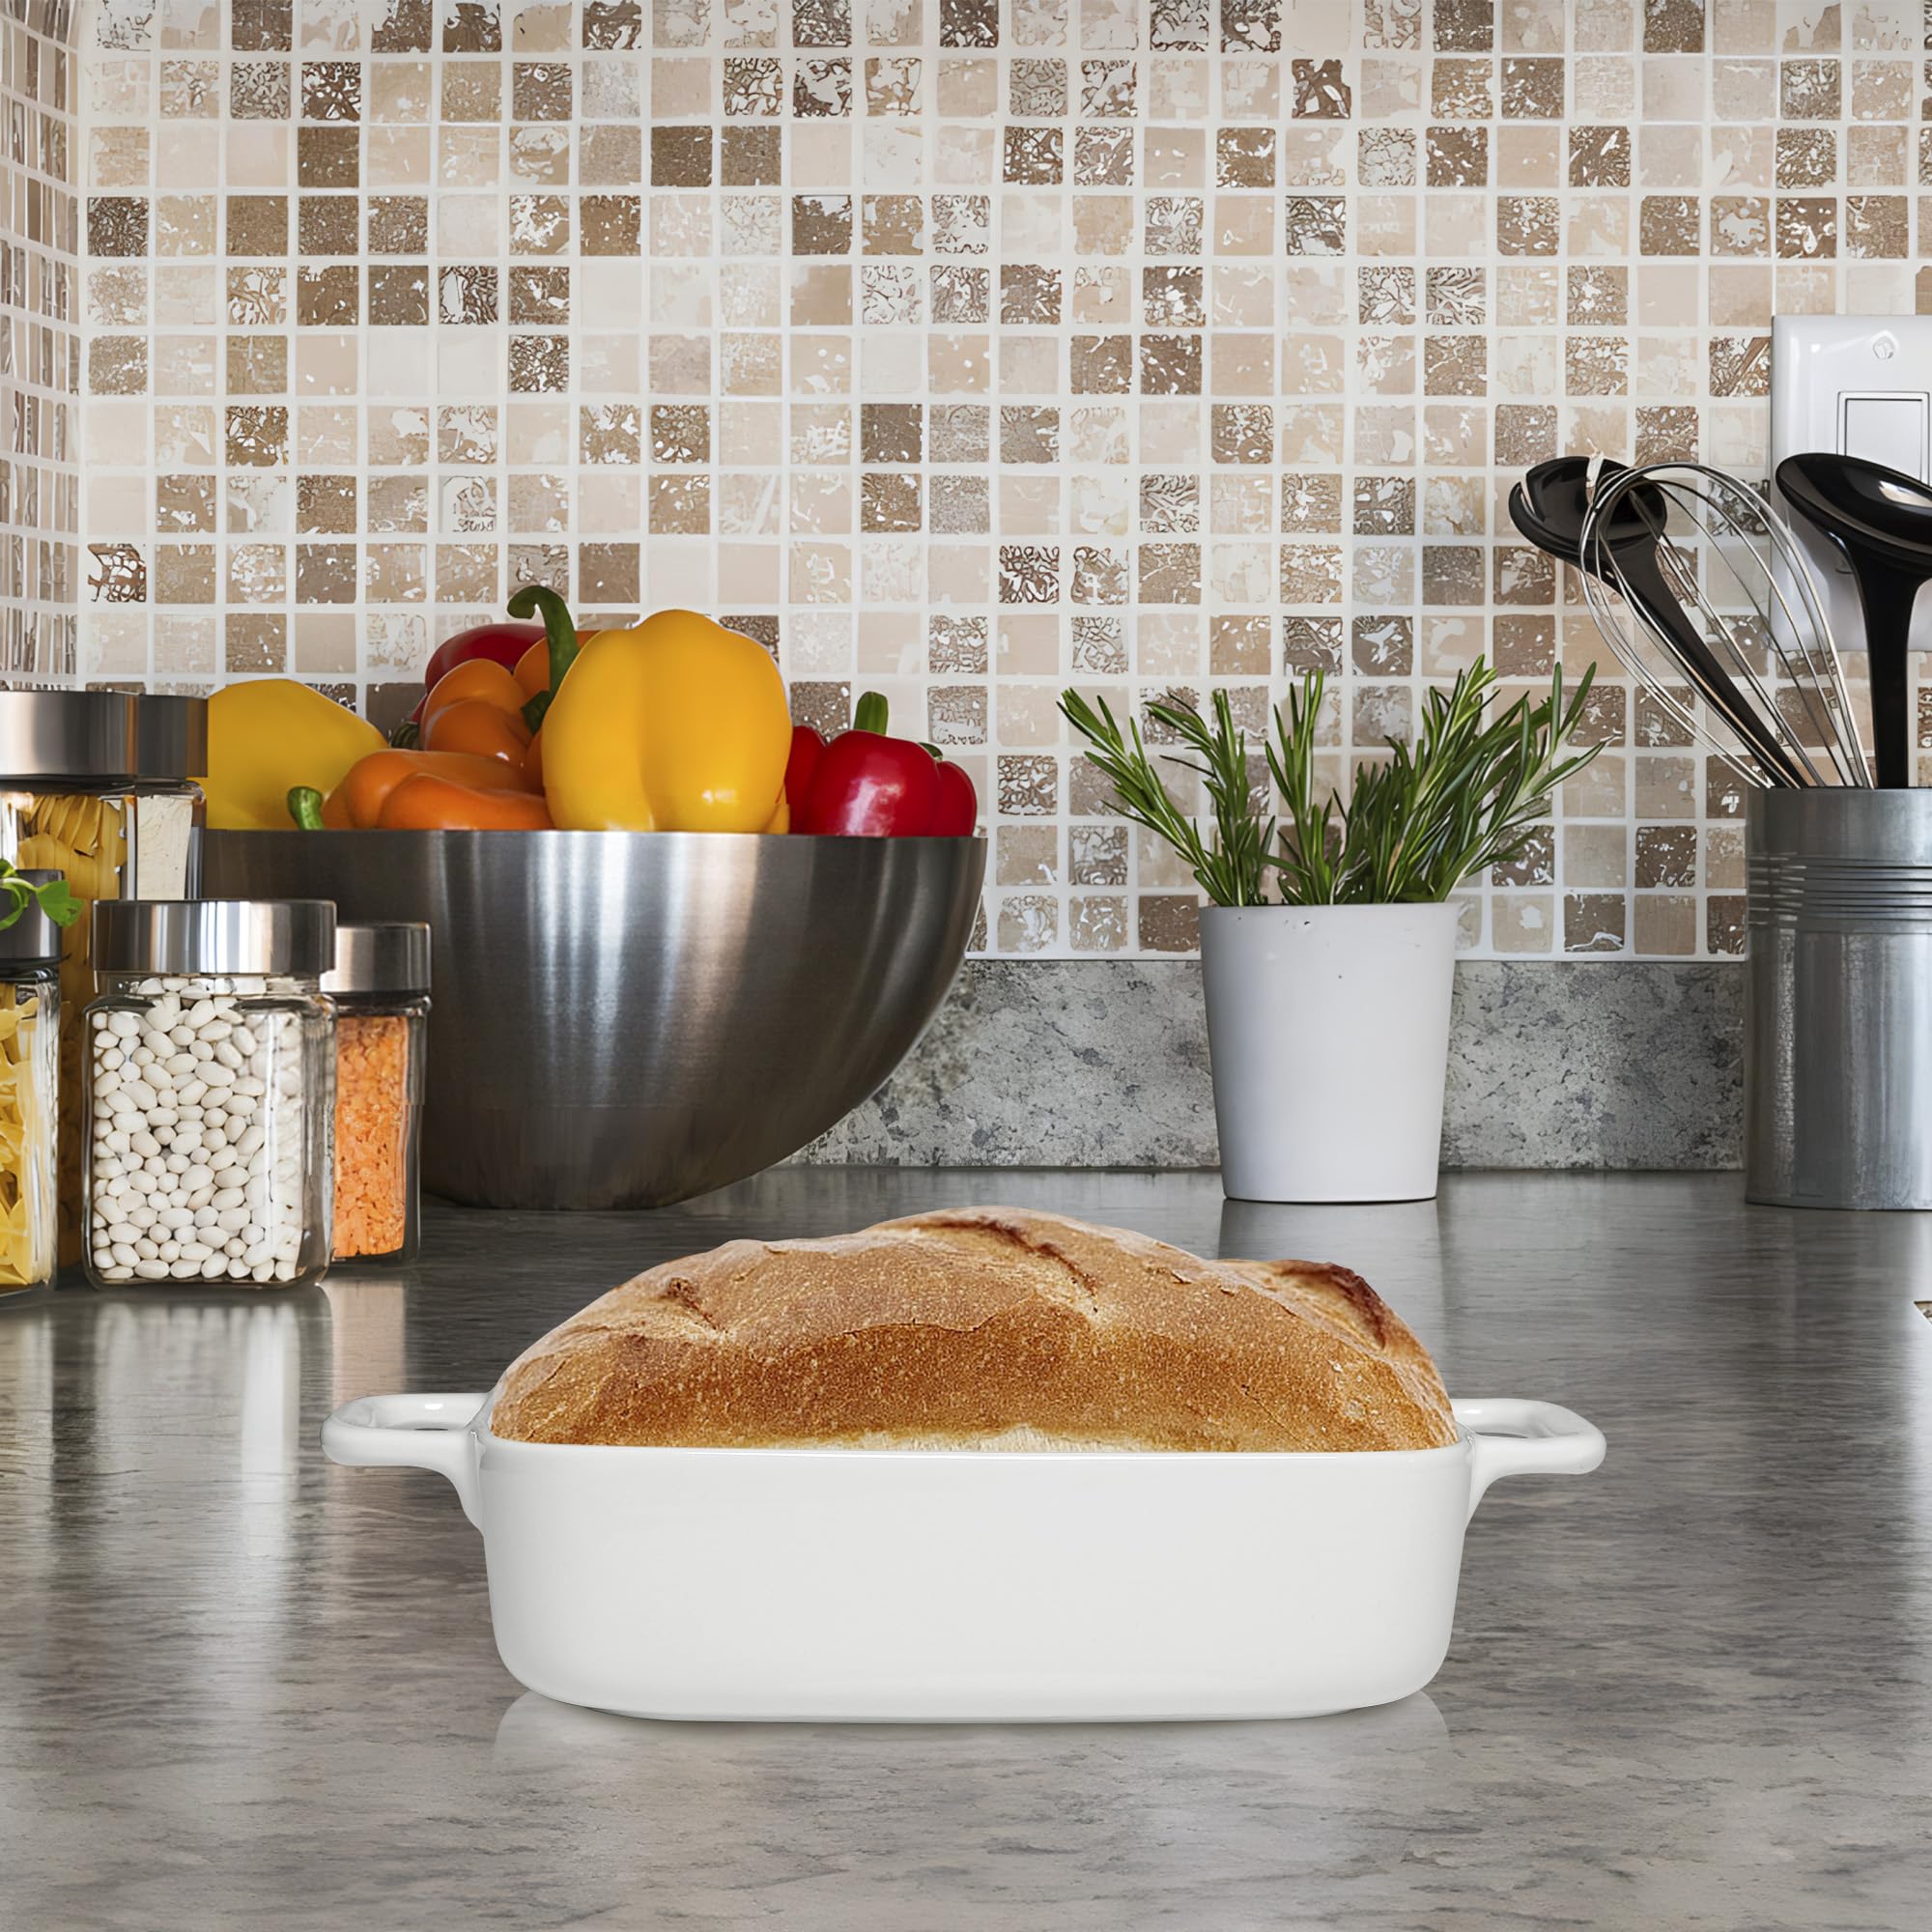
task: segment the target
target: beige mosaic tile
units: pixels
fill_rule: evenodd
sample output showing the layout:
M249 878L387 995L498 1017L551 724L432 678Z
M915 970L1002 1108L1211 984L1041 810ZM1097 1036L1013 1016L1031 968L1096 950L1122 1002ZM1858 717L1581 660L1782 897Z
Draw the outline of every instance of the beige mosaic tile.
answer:
M88 380L78 321L83 218L75 179L89 162L81 146L71 0L12 0L0 24L0 98L9 136L0 160L0 676L11 682L70 681L80 669L78 608L84 577L100 602L124 610L146 597L146 563L138 544L81 550L79 394ZM135 335L106 339L94 353L99 394L119 399L147 394L146 341ZM138 128L93 159L108 180L140 176L146 163ZM145 254L147 235L134 233L138 217L103 214L102 242ZM141 669L141 652L131 634L101 656L119 659L114 673Z
M1330 672L1321 752L1333 773L1413 724L1421 690L1486 652L1513 682L1581 669L1596 642L1573 591L1509 529L1502 497L1521 468L1569 448L1764 470L1772 312L1932 308L1928 24L1918 0L1798 9L1747 0L773 0L234 1L191 9L100 0L73 52L67 7L13 0L0 84L10 115L4 528L5 674L204 684L216 674L296 673L389 720L438 639L493 612L518 581L554 582L595 622L675 602L714 610L775 650L800 717L835 729L868 686L973 772L993 839L985 941L1006 953L1184 953L1197 932L1189 883L1171 858L1110 817L1052 702L1070 680L1122 707L1221 688L1255 725L1301 669ZM1589 721L1606 748L1528 851L1472 893L1464 939L1492 955L1712 954L1742 946L1742 847L1736 791L1650 702L1609 679Z

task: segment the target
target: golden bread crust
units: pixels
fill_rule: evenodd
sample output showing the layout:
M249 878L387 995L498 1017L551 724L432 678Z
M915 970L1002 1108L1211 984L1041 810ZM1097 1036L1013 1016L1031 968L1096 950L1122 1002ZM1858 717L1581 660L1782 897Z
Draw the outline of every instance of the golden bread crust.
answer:
M762 1447L1074 1448L1112 1451L1409 1450L1453 1443L1457 1435L1439 1377L1415 1337L1357 1275L1326 1264L1207 1262L1139 1235L1017 1208L975 1208L912 1216L840 1237L766 1243L742 1240L649 1270L593 1302L535 1344L507 1372L490 1424L498 1438L548 1443Z

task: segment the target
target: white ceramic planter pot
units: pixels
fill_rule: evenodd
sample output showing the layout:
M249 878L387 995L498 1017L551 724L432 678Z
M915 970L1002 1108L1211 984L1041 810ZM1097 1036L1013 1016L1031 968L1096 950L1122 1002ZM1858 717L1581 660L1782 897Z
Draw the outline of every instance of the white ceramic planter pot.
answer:
M1236 1199L1291 1202L1426 1200L1436 1193L1458 915L1452 904L1202 909L1201 945L1224 1190Z

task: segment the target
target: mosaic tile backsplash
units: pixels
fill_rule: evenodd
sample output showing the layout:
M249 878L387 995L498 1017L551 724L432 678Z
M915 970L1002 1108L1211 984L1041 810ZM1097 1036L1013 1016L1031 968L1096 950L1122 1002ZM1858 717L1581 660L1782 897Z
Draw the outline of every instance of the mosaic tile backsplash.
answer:
M1518 686L1596 654L1586 614L1501 512L1521 468L1567 449L1765 469L1770 316L1932 307L1932 59L1921 0L103 0L75 26L49 0L7 0L6 673L205 688L222 676L287 671L392 719L437 639L494 611L519 580L551 582L595 622L678 603L715 611L775 649L802 717L836 727L868 686L975 776L993 842L983 944L999 953L1175 953L1193 947L1195 893L1173 860L1110 818L1054 707L1068 680L1125 706L1223 688L1254 725L1304 667L1334 672L1325 725L1335 773L1411 725L1422 689L1486 652ZM1699 956L1741 948L1743 836L1725 784L1621 679L1603 683L1589 728L1607 745L1528 853L1469 895L1464 941L1484 954Z
M72 15L68 0L8 0L0 14L0 109L5 115L4 154L0 154L0 681L72 681L78 673L79 511L77 420L82 363L79 327L80 234Z

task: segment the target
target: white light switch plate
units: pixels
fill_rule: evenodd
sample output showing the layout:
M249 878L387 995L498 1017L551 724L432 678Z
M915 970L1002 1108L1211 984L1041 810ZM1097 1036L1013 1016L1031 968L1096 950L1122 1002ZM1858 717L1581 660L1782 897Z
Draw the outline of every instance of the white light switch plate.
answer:
M1772 398L1772 467L1790 455L1824 450L1865 457L1932 483L1932 316L1840 317L1802 316L1776 318L1773 327ZM1834 639L1842 648L1862 649L1864 630L1856 585L1837 549L1780 502L1814 569ZM1915 613L1914 649L1932 645L1927 601L1922 593Z

